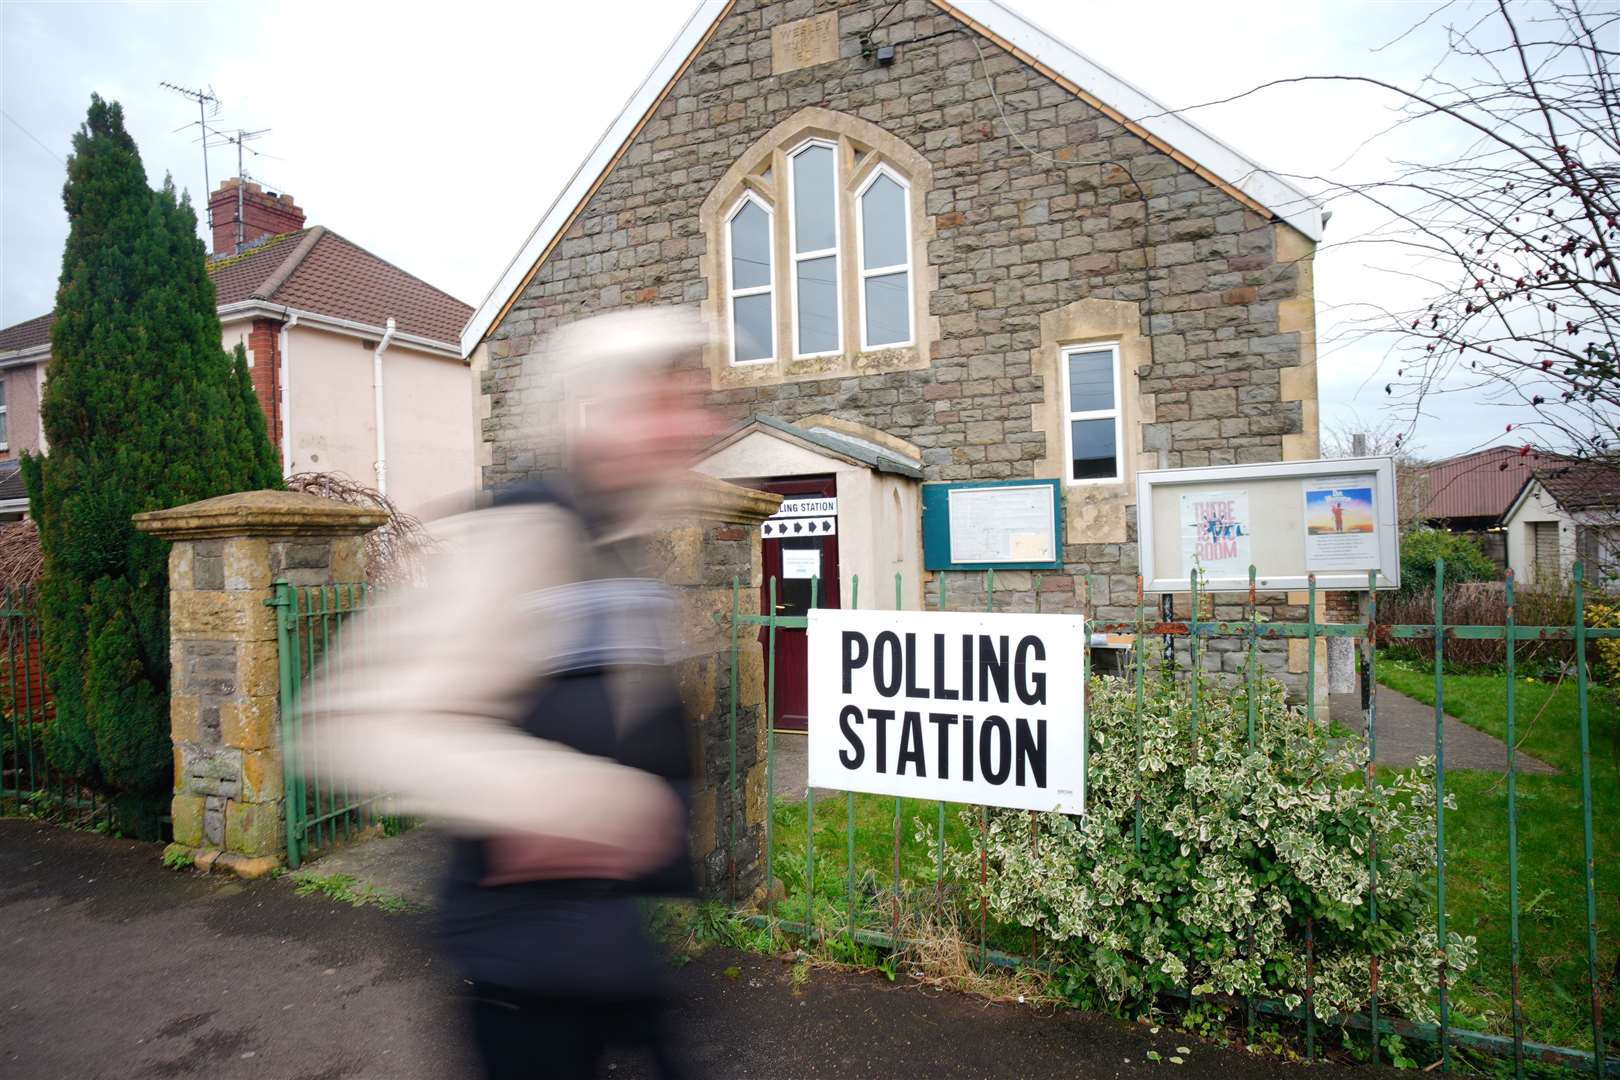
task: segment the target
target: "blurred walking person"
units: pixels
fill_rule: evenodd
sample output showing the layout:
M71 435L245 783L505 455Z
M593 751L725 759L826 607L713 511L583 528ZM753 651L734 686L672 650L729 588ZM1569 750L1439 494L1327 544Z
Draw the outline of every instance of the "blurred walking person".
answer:
M440 550L423 586L383 600L354 639L365 645L331 661L346 668L329 693L311 693L318 752L352 785L390 795L402 809L453 833L437 928L441 944L468 982L472 1037L489 1078L594 1077L608 1042L640 1043L665 1077L681 1076L663 1027L669 1001L661 956L647 934L638 898L690 890L686 839L689 760L684 714L667 662L672 602L663 585L638 573L637 526L679 479L714 425L688 386L705 335L699 318L687 309L645 308L582 320L556 332L538 358L543 381L562 390L565 471L498 493L492 506L436 524Z

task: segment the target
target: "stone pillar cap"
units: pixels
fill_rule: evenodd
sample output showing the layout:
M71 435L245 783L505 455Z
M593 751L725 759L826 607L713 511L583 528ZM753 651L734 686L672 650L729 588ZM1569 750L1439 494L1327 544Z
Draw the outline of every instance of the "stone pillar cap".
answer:
M143 512L132 516L136 529L169 540L180 540L246 537L295 538L349 536L363 534L386 523L388 515L381 510L355 506L309 493L269 490L232 493L167 509Z
M783 499L780 495L748 488L690 471L664 497L659 509L668 516L696 518L700 520L750 525L762 522L776 513Z

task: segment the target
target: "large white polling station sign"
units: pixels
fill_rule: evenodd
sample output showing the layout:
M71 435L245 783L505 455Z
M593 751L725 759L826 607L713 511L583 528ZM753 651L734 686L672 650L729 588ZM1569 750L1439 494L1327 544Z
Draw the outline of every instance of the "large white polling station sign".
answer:
M1085 812L1083 651L1087 641L1081 616L873 611L814 609L808 615L808 767L811 786L1044 811Z

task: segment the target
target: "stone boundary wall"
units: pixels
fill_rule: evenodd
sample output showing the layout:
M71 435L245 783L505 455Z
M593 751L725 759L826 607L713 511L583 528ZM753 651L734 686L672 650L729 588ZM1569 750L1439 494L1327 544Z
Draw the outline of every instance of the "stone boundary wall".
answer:
M286 844L276 613L267 603L277 579L301 585L340 584L365 580L364 534L385 522L385 514L302 493L267 490L232 494L134 517L137 529L172 541L169 559L171 669L170 712L175 784L171 805L174 843L204 867L218 863L251 878L267 872L284 860Z

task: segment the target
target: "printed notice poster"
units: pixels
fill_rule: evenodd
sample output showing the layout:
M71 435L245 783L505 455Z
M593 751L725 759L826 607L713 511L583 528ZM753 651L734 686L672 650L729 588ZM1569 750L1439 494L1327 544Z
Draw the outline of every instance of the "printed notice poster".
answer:
M807 579L818 578L821 573L821 551L817 548L785 548L781 551L782 569L782 578L787 579Z
M1013 485L1001 487L957 488L948 492L951 562L961 564L985 564L1031 562L1049 562L1057 558L1052 488L1044 485Z
M1088 642L1083 618L1077 615L816 609L808 613L808 783L813 787L1073 814L1085 813L1086 785L1085 687L1079 659Z
M1374 497L1375 477L1369 475L1304 482L1306 566L1309 571L1368 570L1379 567L1379 539Z
M1251 563L1251 522L1247 491L1194 491L1180 495L1180 522L1183 576L1188 578L1196 567L1202 577L1227 578L1245 578Z

